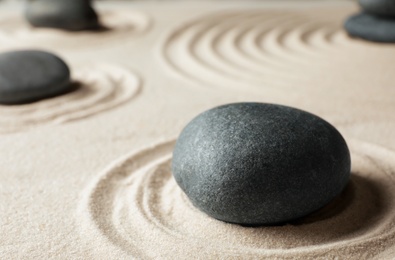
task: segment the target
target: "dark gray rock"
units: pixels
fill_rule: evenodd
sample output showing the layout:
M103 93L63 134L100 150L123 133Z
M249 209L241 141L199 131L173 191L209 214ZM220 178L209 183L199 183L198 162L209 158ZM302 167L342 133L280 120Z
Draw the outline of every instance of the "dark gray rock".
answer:
M215 218L227 222L248 225L278 224L297 219L321 208L338 195L348 183L350 172L350 154L345 141L337 130L324 120L312 114L296 109L279 105L255 103L237 103L214 108L199 115L186 126L177 140L173 155L172 170L174 178L193 204L202 211Z
M395 18L383 17L363 13L352 16L348 19L345 24L345 28L349 35L355 37L360 38L371 41L376 42L395 43Z
M30 24L36 27L40 27L55 28L74 31L83 30L91 30L100 28L97 15L91 5L90 0L28 0L26 3L26 13L25 11L26 18Z
M0 55L0 103L9 105L16 104L22 104L32 102L51 97L63 94L69 91L73 88L70 82L70 72L68 66L58 57L52 54L42 51L28 50L26 51L17 51L2 53Z
M363 10L368 13L377 15L382 16L395 16L395 0L360 0L359 3Z

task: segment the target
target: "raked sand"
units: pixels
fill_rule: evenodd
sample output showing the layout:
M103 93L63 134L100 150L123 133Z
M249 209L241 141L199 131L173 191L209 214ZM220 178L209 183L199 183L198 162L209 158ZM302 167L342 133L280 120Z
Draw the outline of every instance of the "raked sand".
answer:
M63 96L22 106L0 106L0 259L11 259L275 259L395 259L395 122L394 83L395 45L370 43L349 38L340 26L345 18L358 10L354 3L345 1L253 1L212 2L192 1L159 3L147 2L99 3L97 7L108 30L98 33L68 33L54 30L30 28L22 19L17 4L3 4L0 9L0 50L38 48L55 52L70 64L76 87L74 91ZM352 176L349 184L340 196L321 210L305 218L283 226L248 228L214 220L192 207L171 176L170 165L174 142L185 124L200 112L217 105L241 101L269 102L297 107L319 115L337 127L347 140L352 154Z

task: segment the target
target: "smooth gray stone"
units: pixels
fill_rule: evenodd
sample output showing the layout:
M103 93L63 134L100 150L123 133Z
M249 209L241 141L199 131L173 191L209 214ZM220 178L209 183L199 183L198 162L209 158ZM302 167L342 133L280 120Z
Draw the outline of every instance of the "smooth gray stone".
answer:
M97 15L91 5L90 0L27 0L25 14L27 20L32 26L39 27L55 28L73 31L99 29L99 23Z
M59 57L47 52L32 50L14 51L0 54L0 104L11 105L28 103L63 94L74 89L70 83L70 72L68 67Z
M381 16L395 16L395 0L359 0L360 5L365 12Z
M186 126L177 140L173 154L172 171L174 178L194 206L214 218L227 222L245 225L270 225L283 223L300 218L323 207L340 193L348 182L350 175L350 155L346 142L338 131L331 125L317 116L297 109L279 105L256 103L237 103L214 108L199 115Z
M364 39L370 41L376 42L391 43L395 43L395 18L387 17L381 17L364 13L358 14L351 17L345 22L345 28L349 35L355 37Z

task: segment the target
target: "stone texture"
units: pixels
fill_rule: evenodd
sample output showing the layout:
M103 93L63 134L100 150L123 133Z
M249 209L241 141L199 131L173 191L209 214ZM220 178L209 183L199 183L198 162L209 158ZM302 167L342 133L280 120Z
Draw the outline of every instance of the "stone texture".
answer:
M359 3L363 10L368 13L381 16L390 16L395 17L395 0L360 0Z
M32 25L36 27L42 27L55 28L74 31L96 29L100 28L97 15L91 5L91 0L28 0L26 3L26 11L25 13L27 21Z
M189 198L193 205L212 217L227 222L248 225L278 224L297 219L321 208L339 194L348 182L350 174L350 155L347 145L338 131L324 120L312 114L296 109L279 105L255 103L237 103L214 108L199 115L188 124L179 136L173 154L172 171L176 181Z
M47 52L31 50L19 51L8 52L0 54L0 104L12 105L13 104L22 104L32 102L62 94L71 90L70 77L70 72L68 67L59 57Z
M356 37L371 41L378 42L395 43L395 18L383 17L363 13L352 16L348 19L345 24L345 28L350 36Z

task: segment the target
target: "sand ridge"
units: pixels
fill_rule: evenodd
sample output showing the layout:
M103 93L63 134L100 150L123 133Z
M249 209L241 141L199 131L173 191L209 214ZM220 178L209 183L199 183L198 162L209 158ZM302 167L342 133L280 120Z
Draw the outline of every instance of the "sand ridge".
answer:
M342 28L342 22L349 15L354 12L354 8L335 9L327 8L315 8L311 10L289 10L280 8L268 10L249 10L217 12L199 17L181 25L170 33L166 38L160 50L164 65L180 77L200 86L210 86L232 88L259 93L267 88L280 89L284 91L300 91L321 92L326 91L325 86L318 88L312 84L311 77L320 77L324 80L328 79L327 71L333 69L333 63L341 63L345 69L350 68L358 61L354 60L362 52L386 52L385 48L362 41L350 40Z
M124 68L112 64L98 63L96 64L87 64L75 70L72 79L74 82L74 90L58 97L47 99L37 102L20 106L0 106L0 133L9 133L27 130L45 124L58 124L85 118L120 105L130 100L139 93L141 85L141 81L138 76Z
M2 49L41 48L54 51L68 61L77 84L75 91L56 98L17 107L0 106L0 145L3 151L0 157L0 230L0 257L5 258L38 259L115 259L343 259L393 259L395 255L394 175L395 171L394 111L393 62L395 58L394 45L380 45L349 38L341 29L342 20L358 8L348 1L241 1L204 3L200 1L154 4L134 2L113 3L111 9L106 10L107 3L97 4L105 20L123 28L98 33L84 32L74 34L52 30L28 28L21 18L0 8L0 40ZM183 126L196 115L209 108L227 103L242 101L272 102L304 109L323 117L337 127L350 145L353 160L351 181L343 193L323 209L305 218L283 226L250 228L223 223L208 217L193 207L172 179L170 170L172 147Z
M113 243L132 255L144 258L181 258L187 255L212 259L219 257L253 259L264 257L292 258L319 257L324 255L328 258L344 257L348 259L360 257L371 257L392 246L395 241L395 215L392 209L395 205L395 195L392 191L395 181L394 169L395 153L379 147L358 141L351 141L353 164L351 181L347 188L336 200L317 212L305 218L283 226L252 228L225 223L210 218L193 207L172 178L170 169L171 153L174 142L169 141L130 154L122 158L104 170L88 196L84 215L89 212L91 223ZM371 248L368 250L359 250L362 248Z
M30 26L19 13L8 13L0 18L0 25L2 29L0 32L0 43L10 44L22 47L27 46L47 47L52 48L55 44L58 48L67 49L83 49L88 45L98 47L102 45L107 45L116 44L130 38L140 37L149 30L152 22L150 17L146 13L130 10L105 10L98 13L102 29L95 31L70 32L47 28L35 28Z

